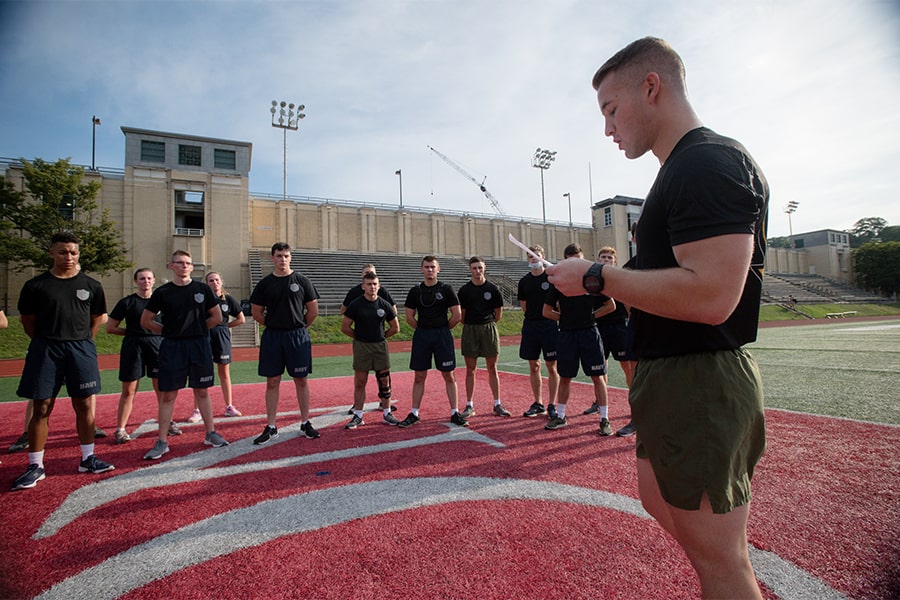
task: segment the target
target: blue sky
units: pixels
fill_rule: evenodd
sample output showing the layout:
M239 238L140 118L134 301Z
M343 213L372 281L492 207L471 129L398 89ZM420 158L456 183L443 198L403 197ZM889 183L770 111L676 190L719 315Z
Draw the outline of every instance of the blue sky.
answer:
M559 152L544 178L547 219L568 222L567 192L571 194L573 221L589 222L589 203L618 194L644 197L659 166L651 155L629 162L604 135L590 80L597 67L614 52L637 37L654 35L668 39L684 58L692 101L705 124L744 143L764 169L773 191L769 235L788 234L787 202L800 202L792 221L794 232L851 227L858 218L878 216L900 225L900 8L896 0L748 0L739 3L708 0L607 2L596 0L417 0L258 2L135 1L0 2L0 156L91 163L91 116L97 114L97 165L122 168L126 126L252 142L251 192L282 194L283 131L272 128L269 110L272 99L304 103L308 109L300 131L287 133L287 194L398 204L400 168L406 205L492 213L491 205L478 188L426 148L432 145L481 180L509 214L542 218L540 174L530 163L537 146Z

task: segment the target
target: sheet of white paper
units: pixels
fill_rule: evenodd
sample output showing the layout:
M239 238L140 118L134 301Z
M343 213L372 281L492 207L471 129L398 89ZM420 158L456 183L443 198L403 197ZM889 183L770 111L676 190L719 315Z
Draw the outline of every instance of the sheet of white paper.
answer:
M509 241L526 252L530 256L536 260L541 262L547 266L552 266L554 264L542 258L537 255L521 242L514 237L512 233L509 233L508 236Z

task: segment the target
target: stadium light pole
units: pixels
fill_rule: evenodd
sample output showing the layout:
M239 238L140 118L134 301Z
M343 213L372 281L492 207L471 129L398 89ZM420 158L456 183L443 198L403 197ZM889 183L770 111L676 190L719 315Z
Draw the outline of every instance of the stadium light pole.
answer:
M567 198L568 202L569 225L570 229L573 225L572 214L571 193L564 193L562 197Z
M286 200L286 135L288 130L295 131L299 129L299 121L307 116L303 112L306 106L301 104L288 103L284 101L279 102L274 100L271 103L270 111L272 119L272 126L283 130L283 199Z
M544 185L544 171L550 168L550 164L555 160L556 151L552 151L548 149L541 149L539 146L536 150L532 160L532 166L536 168L540 169L541 177L542 209L543 217L543 221L546 225L546 211Z
M96 115L92 115L92 161L91 170L96 171L95 153L96 147L96 129L97 125L101 125L101 120Z
M789 239L793 237L792 228L791 215L796 211L800 203L796 201L790 201L785 208L784 211L788 216L789 226Z
M399 179L399 206L402 210L403 206L403 199L402 176L402 169L395 170L395 173Z

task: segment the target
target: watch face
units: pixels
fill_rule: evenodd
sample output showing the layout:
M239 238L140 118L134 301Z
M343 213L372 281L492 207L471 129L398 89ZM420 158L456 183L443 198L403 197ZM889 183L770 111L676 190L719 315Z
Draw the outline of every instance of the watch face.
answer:
M583 283L583 287L590 293L598 293L602 288L600 280L595 276L589 275L584 278Z

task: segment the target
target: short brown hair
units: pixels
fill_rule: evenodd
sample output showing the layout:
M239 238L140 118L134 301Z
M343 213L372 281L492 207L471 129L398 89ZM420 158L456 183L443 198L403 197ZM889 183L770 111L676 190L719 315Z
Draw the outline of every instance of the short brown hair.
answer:
M614 247L608 246L603 246L598 252L598 257L602 254L610 254L615 257L616 255L616 250Z
M645 37L631 43L619 51L606 61L596 72L592 80L593 89L598 90L604 78L612 72L623 72L626 80L636 85L650 72L656 72L671 85L675 85L683 90L685 86L685 69L683 61L674 49L665 41L659 38L651 37Z
M579 243L573 242L567 246L564 250L564 257L567 258L574 256L578 254L583 254L583 250Z

